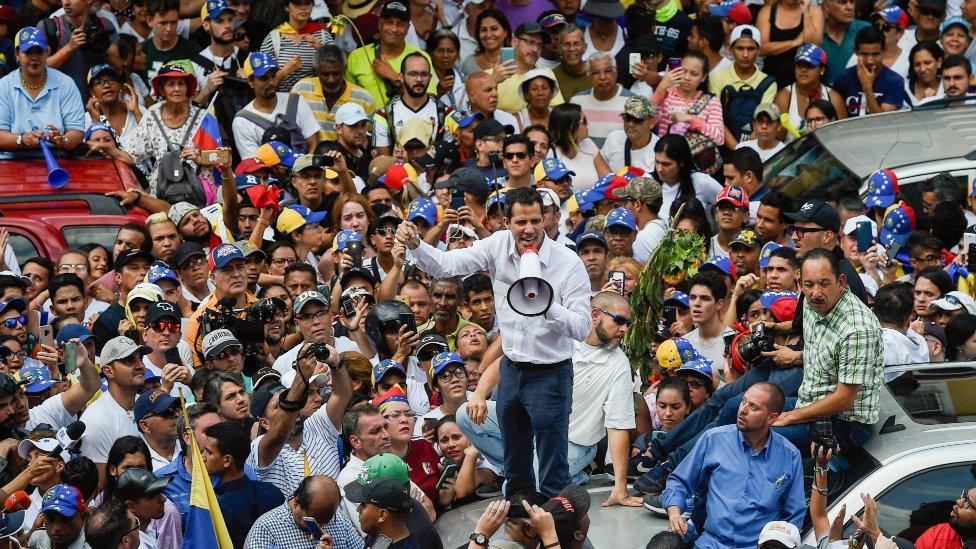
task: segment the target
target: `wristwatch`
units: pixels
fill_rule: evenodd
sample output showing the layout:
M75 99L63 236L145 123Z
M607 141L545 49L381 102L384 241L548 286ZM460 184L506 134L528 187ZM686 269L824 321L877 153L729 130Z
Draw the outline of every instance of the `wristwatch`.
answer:
M475 532L470 535L469 540L480 546L484 547L488 547L489 538L485 535L479 532Z
M18 135L16 140L16 144L18 147L23 146L23 138L24 134L22 133Z

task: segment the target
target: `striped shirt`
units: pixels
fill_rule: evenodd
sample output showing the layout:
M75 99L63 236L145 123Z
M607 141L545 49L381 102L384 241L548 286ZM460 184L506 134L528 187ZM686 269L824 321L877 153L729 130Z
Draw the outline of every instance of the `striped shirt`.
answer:
M859 386L852 408L837 415L840 419L873 425L879 418L880 385L882 381L884 357L882 328L874 314L848 289L830 312L822 317L808 306L803 306L803 337L805 342L803 358L803 380L798 392L797 408L810 405L823 399L836 391L837 384L841 383Z
M280 66L283 66L297 54L301 60L301 67L284 78L278 89L279 92L288 92L299 79L316 74L314 61L316 48L310 41L302 40L299 44L283 35L276 29L271 31L265 38L261 44L260 51L273 56ZM324 30L320 30L310 34L316 37L321 44L331 43L335 40L330 33Z
M325 475L335 479L341 469L338 449L339 431L329 418L326 405L322 405L318 410L305 420L301 444L297 450L286 443L276 457L264 467L258 467L258 446L264 435L257 437L252 443L247 462L255 471L259 480L274 484L284 494L292 494L305 476L305 460L307 455L309 472L313 475Z
M364 89L346 80L344 91L337 101L333 104L331 110L327 107L319 76L308 76L296 82L291 91L302 96L310 106L316 120L321 128L318 135L320 141L334 141L338 138L335 129L335 113L339 107L348 102L356 103L362 106L368 117L371 117L375 110L374 103L371 95Z
M312 540L308 531L296 523L288 501L262 515L256 522L248 533L243 549L267 549L271 548L292 549L317 549L318 542ZM360 549L364 547L363 539L344 512L339 510L331 521L322 527L331 536L335 549Z
M672 112L680 111L687 112L696 102L703 92L697 92L690 101L686 101L676 87L672 87L662 96L659 90L652 95L652 100L658 108L659 135L663 136L671 133L683 135L689 130L694 130L704 135L719 145L725 144L725 129L721 104L717 98L708 94L709 99L705 107L698 112L690 113L694 116L690 123L674 121L671 116Z
M616 94L608 100L598 100L593 94L593 89L591 88L577 94L571 98L570 102L581 106L588 122L588 135L598 147L602 147L607 136L613 131L619 129L622 125L621 113L623 113L626 100L634 94L618 84Z

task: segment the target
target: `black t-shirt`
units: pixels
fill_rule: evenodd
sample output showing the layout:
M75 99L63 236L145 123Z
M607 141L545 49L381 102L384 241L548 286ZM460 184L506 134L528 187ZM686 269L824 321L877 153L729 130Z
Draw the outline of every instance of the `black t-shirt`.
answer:
M421 546L413 536L409 536L401 540L388 545L382 544L376 547L385 547L389 549L420 549ZM366 537L364 547L367 549L373 548L377 541L377 536L371 534Z
M110 340L118 336L118 325L125 317L125 309L116 301L100 314L92 329L92 333L95 341L96 353L101 353L102 347Z
M318 155L333 151L339 151L343 156L349 169L361 178L365 183L368 179L369 175L369 165L372 158L370 151L360 149L361 155L357 157L351 152L336 141L323 141L316 147L315 154Z

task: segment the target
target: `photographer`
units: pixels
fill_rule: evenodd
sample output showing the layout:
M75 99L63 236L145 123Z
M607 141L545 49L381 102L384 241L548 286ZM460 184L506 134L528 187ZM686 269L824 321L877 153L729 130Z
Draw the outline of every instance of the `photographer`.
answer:
M64 4L64 15L41 20L36 27L45 35L53 53L47 60L47 67L57 68L72 78L82 95L82 102L88 102L89 94L87 80L89 69L96 65L107 62L116 68L122 65L121 58L116 44L119 36L114 25L107 20L97 16L92 9L95 0L76 0Z

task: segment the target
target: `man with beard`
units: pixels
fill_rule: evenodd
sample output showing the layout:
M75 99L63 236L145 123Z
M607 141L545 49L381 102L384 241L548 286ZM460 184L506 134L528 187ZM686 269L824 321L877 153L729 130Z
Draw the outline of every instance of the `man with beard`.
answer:
M180 202L170 207L167 215L176 226L183 241L195 243L206 249L214 247L221 243L220 237L216 235L210 222L200 211L198 207L186 202Z
M518 121L512 114L498 109L498 91L497 84L491 75L486 72L480 71L467 76L465 83L465 89L468 99L469 108L471 113L479 113L484 116L484 120L493 119L503 126L519 127Z
M641 499L627 495L627 462L630 447L629 430L636 426L633 402L633 385L629 361L619 346L630 325L630 306L623 296L609 292L600 292L591 301L592 328L585 341L576 341L573 359L573 407L569 420L569 455L571 482L577 484L585 483L588 475L581 469L596 456L598 443L607 435L614 472L614 487L604 505L621 504L627 506L641 506Z
M368 116L375 111L375 103L369 92L346 79L346 53L335 44L325 44L316 49L315 64L317 75L304 78L295 83L291 91L300 95L307 101L320 127L318 135L320 144L337 140L337 131L335 127L340 108L347 104L359 105Z
M174 251L179 247L182 241L174 223L170 221L165 213L159 212L151 215L146 219L146 227L149 231L151 238L153 255L160 260L169 264L172 260Z
M460 329L471 323L463 318L459 311L461 300L461 285L459 279L453 278L443 278L434 280L431 284L431 299L433 307L432 318L425 324L418 326L418 334L431 330L447 339L450 350L456 350L456 340Z
M360 104L352 102L347 102L336 109L334 119L336 139L320 142L315 151L315 155L321 155L331 151L337 151L343 155L350 170L364 182L369 179L369 165L373 157L371 145L368 134L370 118Z
M968 90L972 73L972 68L969 61L964 57L960 55L953 55L947 57L942 64L941 78L946 98L954 98L963 97L967 95ZM953 105L962 105L969 103L958 102Z
M390 155L397 140L396 135L402 130L407 120L417 118L430 121L433 130L432 135L439 138L444 132L444 118L447 113L446 107L429 94L430 83L433 79L431 65L427 55L421 52L415 52L404 56L401 66L403 71L398 75L401 83L402 95L395 96L374 115L374 145L378 155Z
M577 252L583 264L590 282L591 291L593 295L600 291L606 283L608 278L607 272L609 256L609 249L605 239L602 234L595 232L591 232L581 235L577 240Z
M976 492L976 488L969 488L964 491L953 507L950 513L950 518L948 522L938 524L929 528L916 541L914 546L918 549L960 549L964 547L971 547L976 541Z
M730 261L734 266L737 279L740 279L748 275L752 275L758 281L759 268L758 264L760 252L760 242L755 231L749 228L740 230L730 242ZM754 280L749 286L756 284Z
M747 390L738 409L736 424L713 428L702 435L688 456L669 477L657 513L666 509L671 531L683 536L689 528L682 514L687 508L687 502L707 486L706 505L709 511L696 546L707 548L756 546L762 526L771 521L785 520L801 528L806 512L800 452L783 436L770 430L782 413L785 397L780 387L768 382L758 382Z
M308 152L314 150L318 142L319 126L308 103L299 94L278 92L277 88L279 67L273 57L263 52L250 53L244 64L243 73L254 92L254 99L235 115L232 125L235 145L242 158L252 157L257 148L262 144L262 138L266 130L281 119L296 126L305 140ZM290 119L292 109L294 109L294 119Z

